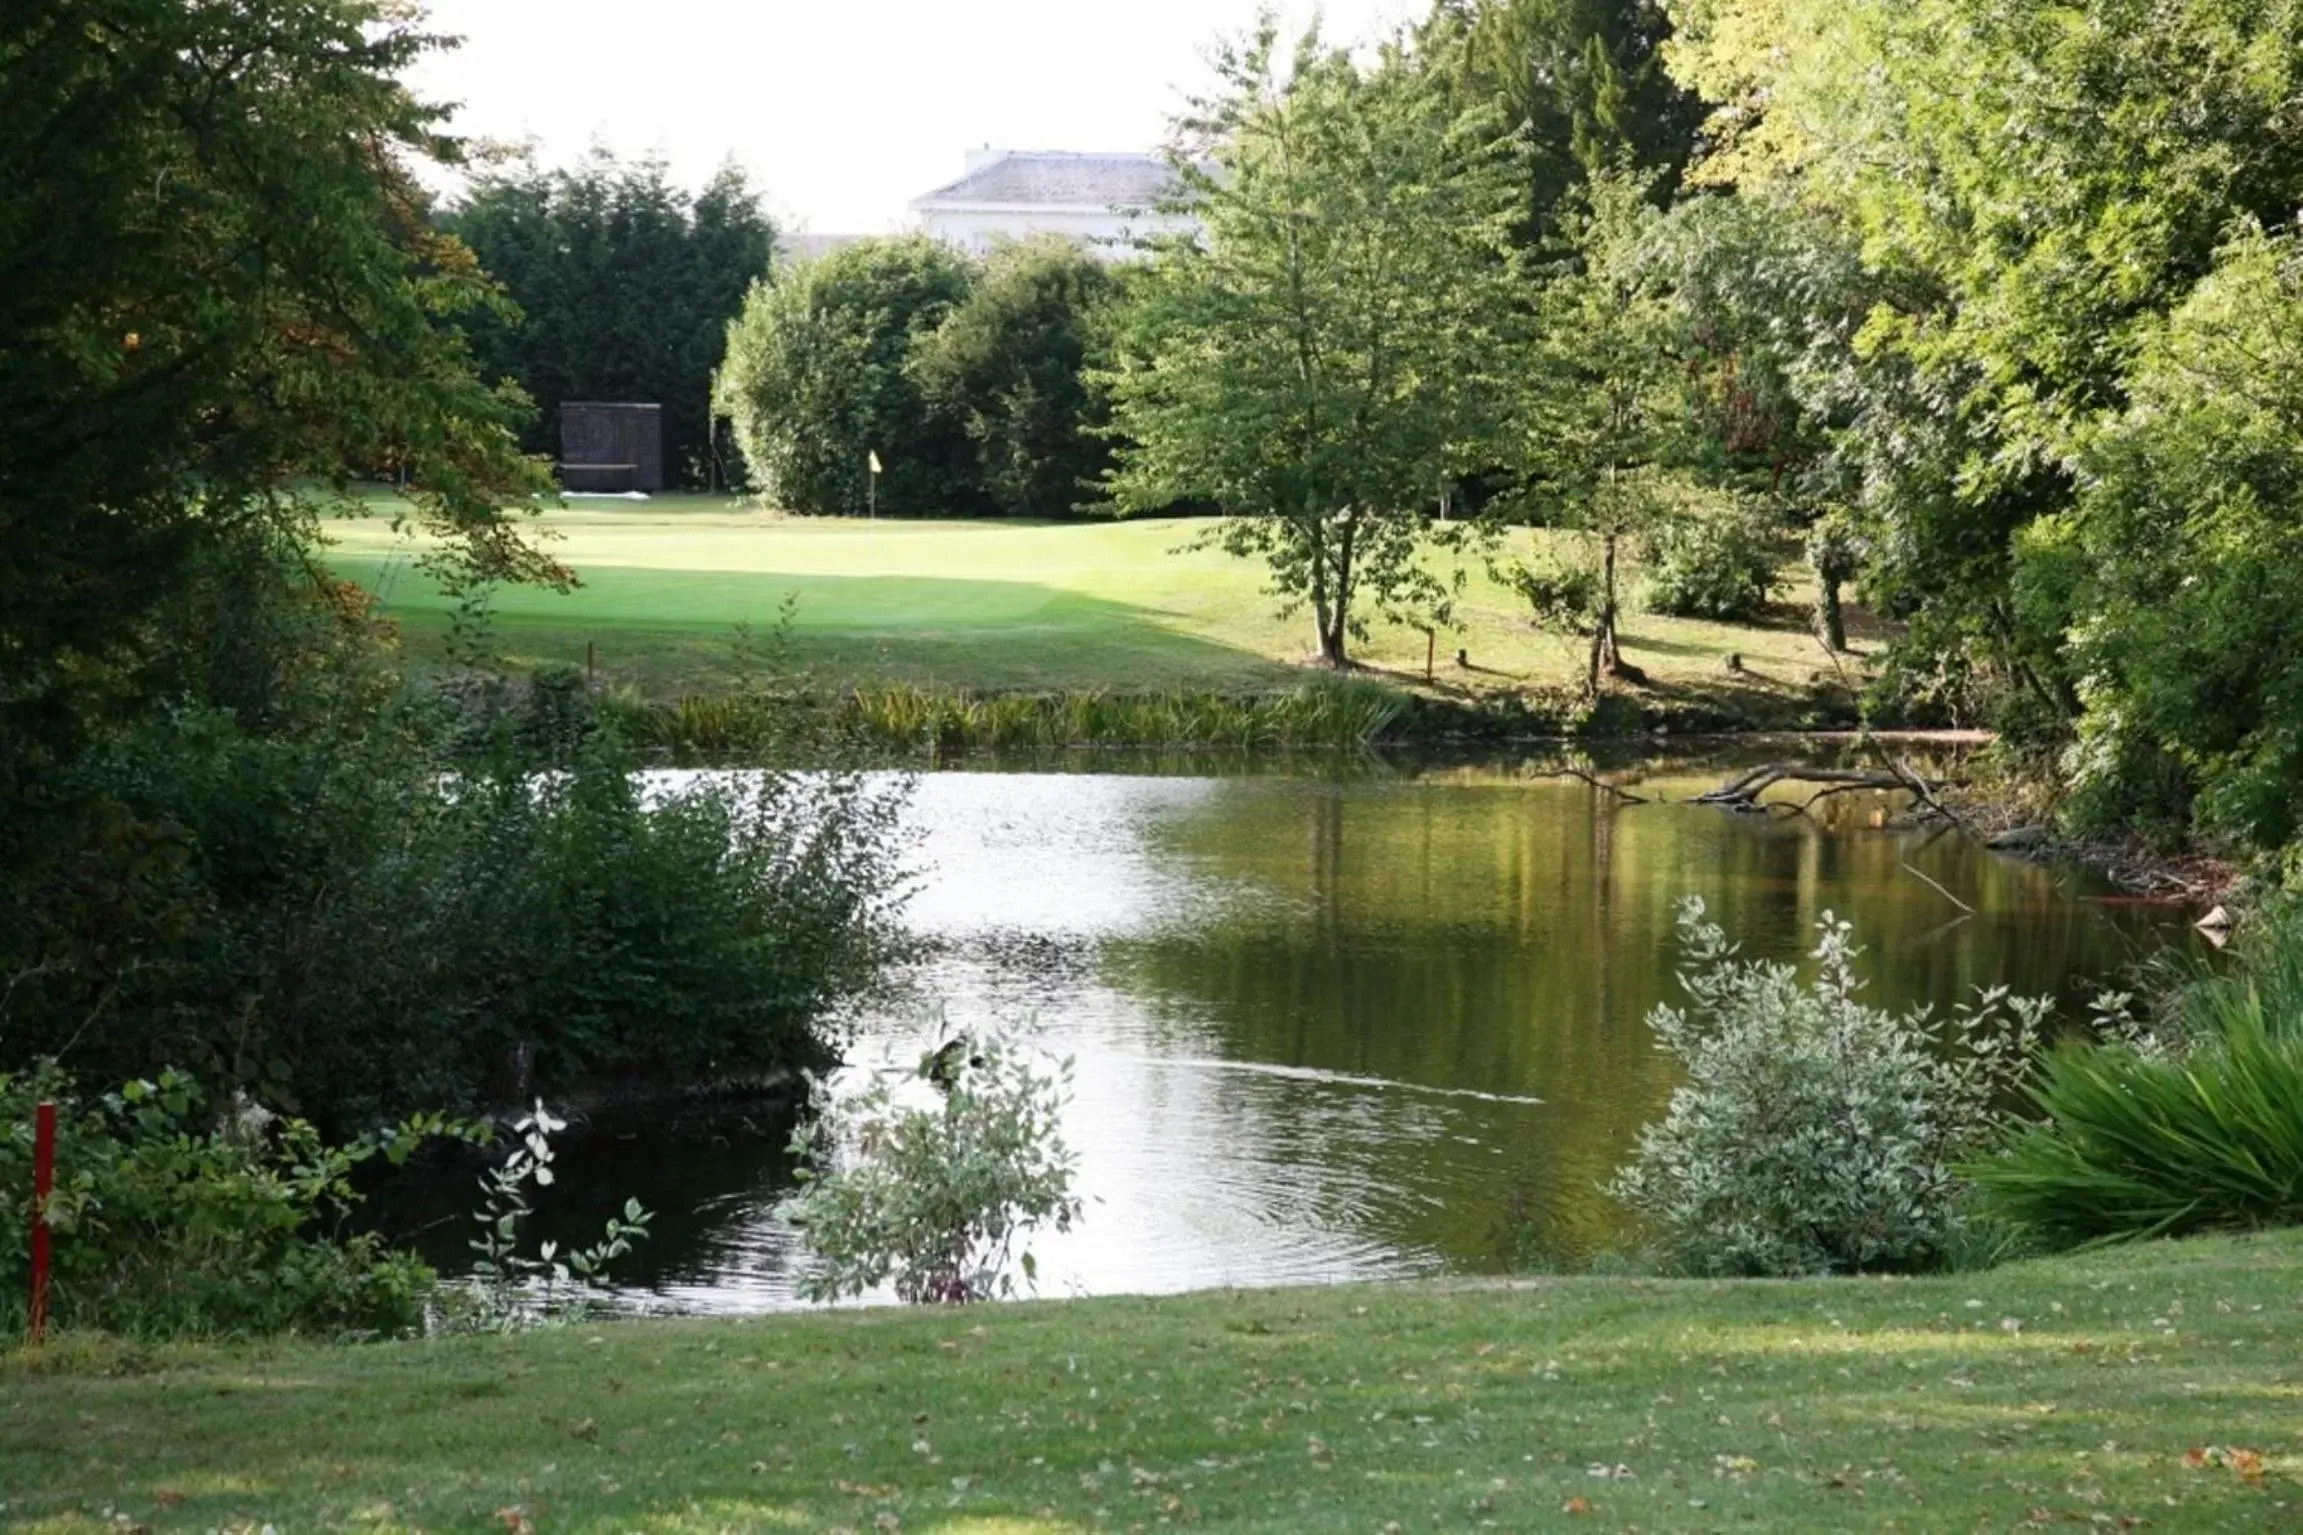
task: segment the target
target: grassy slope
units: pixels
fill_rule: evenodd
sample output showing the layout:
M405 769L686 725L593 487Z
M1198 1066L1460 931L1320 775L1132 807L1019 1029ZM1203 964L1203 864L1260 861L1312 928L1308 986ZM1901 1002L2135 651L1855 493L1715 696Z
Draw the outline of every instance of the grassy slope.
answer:
M1309 619L1277 619L1260 566L1212 552L1176 553L1200 525L1169 520L1053 525L795 519L745 511L731 501L691 497L637 503L583 503L544 519L561 538L554 549L586 582L575 595L511 591L496 605L503 651L514 662L582 661L589 641L608 675L661 695L706 685L727 663L732 625L770 626L786 593L798 593L797 658L836 679L897 678L981 689L1250 690L1293 684L1309 642ZM1629 625L1626 654L1661 681L1719 691L1729 684L1723 656L1740 651L1757 673L1755 684L1800 687L1825 660L1797 624L1758 629L1638 616ZM1580 659L1576 644L1530 631L1509 594L1476 573L1464 606L1464 633L1441 636L1441 681L1472 690L1570 682ZM419 656L438 653L446 606L407 561L410 552L381 517L331 523L341 569L378 591L407 626ZM1420 677L1426 653L1422 633L1377 625L1363 659ZM1448 660L1456 646L1467 646L1476 671L1460 672Z
M2040 1523L2221 1531L2303 1528L2303 1234L2150 1246L1942 1280L1717 1284L1574 1279L1506 1289L1405 1286L1041 1304L963 1312L844 1312L746 1322L633 1323L385 1347L190 1350L101 1376L102 1349L55 1375L0 1366L0 1527L89 1529L103 1514L167 1529L495 1529L680 1531L783 1529L1046 1531L1185 1523L1268 1529L1974 1529ZM2193 1446L2247 1447L2264 1458L2252 1481L2224 1462L2185 1465Z

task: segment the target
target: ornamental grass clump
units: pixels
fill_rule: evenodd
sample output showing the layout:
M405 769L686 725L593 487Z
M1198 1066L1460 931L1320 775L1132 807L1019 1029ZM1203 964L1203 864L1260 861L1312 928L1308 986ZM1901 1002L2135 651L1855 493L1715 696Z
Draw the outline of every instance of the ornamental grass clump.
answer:
M1645 1219L1661 1259L1674 1270L1705 1275L1782 1275L1925 1269L1942 1266L1962 1226L1962 1187L1953 1167L1989 1136L2028 1065L2049 1003L1989 989L1939 1021L1925 1008L1898 1017L1860 1003L1851 926L1827 913L1819 923L1815 979L1802 985L1795 966L1743 960L1695 897L1680 906L1679 934L1688 965L1678 976L1690 1004L1658 1007L1648 1020L1661 1048L1681 1063L1687 1078L1608 1190Z
M2303 912L2288 910L2263 914L2244 932L2227 969L2194 968L2166 993L2155 1029L2115 1029L2107 1042L2070 1044L2049 1059L2031 1095L2037 1118L2012 1129L1993 1155L1970 1169L1988 1210L2059 1246L2177 1235L2211 1229L2253 1229L2303 1223Z

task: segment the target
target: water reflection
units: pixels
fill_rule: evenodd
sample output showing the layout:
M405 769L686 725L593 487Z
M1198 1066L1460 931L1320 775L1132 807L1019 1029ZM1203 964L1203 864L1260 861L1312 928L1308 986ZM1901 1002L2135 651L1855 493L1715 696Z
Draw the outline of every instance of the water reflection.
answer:
M1869 950L1870 999L1894 1008L1991 984L2076 999L2162 935L2148 914L2101 905L2088 881L1993 855L1962 841L1744 819L1681 803L1624 804L1580 782L1455 770L1403 775L1169 777L1128 774L942 773L920 780L912 809L924 879L911 919L942 945L914 978L918 996L960 1027L1032 1019L1050 1051L1076 1057L1077 1095L1067 1124L1091 1207L1078 1232L1038 1244L1043 1291L1095 1293L1332 1280L1499 1267L1518 1206L1556 1250L1586 1251L1609 1237L1612 1214L1597 1191L1672 1085L1642 1020L1672 989L1674 907L1697 894L1754 955L1796 956L1827 909L1852 919ZM793 1236L773 1219L781 1127L739 1126L711 1138L604 1134L570 1150L567 1185L618 1198L632 1190L663 1213L641 1277L645 1298L686 1308L754 1310L787 1303ZM860 1020L859 1058L907 1061L921 1044L922 1010L912 1005ZM1715 769L1643 788L1679 799L1718 780ZM1875 810L1847 795L1832 814L1859 825Z

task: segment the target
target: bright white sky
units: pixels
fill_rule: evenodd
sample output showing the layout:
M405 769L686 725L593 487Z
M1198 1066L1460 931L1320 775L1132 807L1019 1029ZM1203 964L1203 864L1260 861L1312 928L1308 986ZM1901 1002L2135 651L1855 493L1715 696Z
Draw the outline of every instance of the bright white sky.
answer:
M432 30L464 36L463 48L425 63L414 82L426 98L461 103L457 131L490 139L538 138L548 162L569 161L596 139L625 155L659 150L691 187L731 156L747 169L781 221L819 233L883 233L905 225L907 201L959 176L968 146L1109 151L1155 148L1185 91L1206 84L1205 45L1253 24L1257 0L431 0ZM1320 10L1330 39L1355 42L1424 11L1421 0L1285 0L1282 20L1298 28Z

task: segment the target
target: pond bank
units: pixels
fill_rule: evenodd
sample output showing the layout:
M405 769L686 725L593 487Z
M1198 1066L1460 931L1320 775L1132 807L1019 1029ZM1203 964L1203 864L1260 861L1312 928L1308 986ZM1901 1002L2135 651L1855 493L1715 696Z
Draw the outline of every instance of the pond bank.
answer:
M1596 704L1565 688L1465 693L1398 685L1394 680L1356 676L1311 679L1290 688L1247 692L1213 690L996 692L906 682L825 689L787 684L651 699L627 690L601 693L601 710L628 741L684 763L833 747L952 757L987 751L1061 747L1270 748L1497 746L1540 740L1614 740L1730 733L1836 731L1860 724L1853 698L1837 687L1664 687L1606 694Z
M625 1322L391 1345L138 1348L106 1340L59 1339L38 1370L19 1355L0 1364L0 1516L16 1528L291 1529L707 1530L764 1527L1057 1532L1168 1523L1251 1529L1602 1528L1639 1530L2086 1527L2236 1531L2293 1529L2302 1503L2303 1232L2146 1245L1944 1278L1742 1283L1602 1279L1317 1288L900 1312L854 1310L746 1321Z

